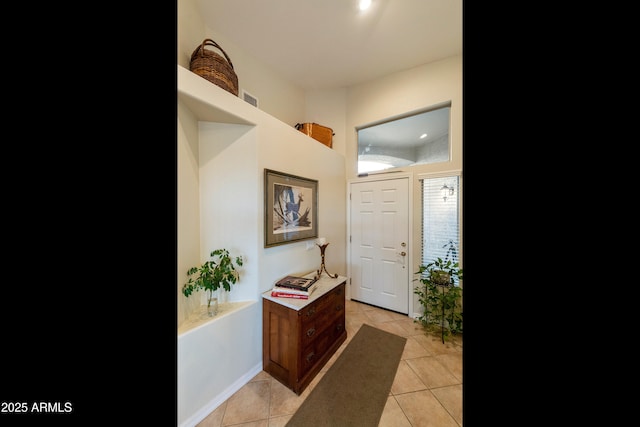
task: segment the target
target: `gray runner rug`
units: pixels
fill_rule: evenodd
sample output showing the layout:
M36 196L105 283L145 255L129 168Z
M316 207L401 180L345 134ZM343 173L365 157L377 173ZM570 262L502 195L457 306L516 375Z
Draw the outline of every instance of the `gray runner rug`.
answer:
M406 341L406 338L363 324L339 357L324 375L286 425L286 427L308 427L315 426L338 427L377 427L390 392Z

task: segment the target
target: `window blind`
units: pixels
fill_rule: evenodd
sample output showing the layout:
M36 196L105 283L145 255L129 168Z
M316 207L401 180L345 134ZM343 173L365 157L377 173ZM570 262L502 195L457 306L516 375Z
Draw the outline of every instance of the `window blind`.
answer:
M422 265L426 265L439 258L445 261L459 262L459 219L459 176L446 176L421 179L422 205ZM454 278L456 286L458 278Z

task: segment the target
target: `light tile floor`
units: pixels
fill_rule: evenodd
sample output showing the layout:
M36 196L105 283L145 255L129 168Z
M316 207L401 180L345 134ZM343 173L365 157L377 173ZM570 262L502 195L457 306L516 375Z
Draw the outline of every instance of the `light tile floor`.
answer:
M197 427L283 427L350 341L363 323L408 338L378 427L462 427L462 335L454 336L442 343L440 334L426 334L422 327L407 316L358 302L346 300L346 315L347 339L305 390L299 396L263 371L256 376L199 423Z

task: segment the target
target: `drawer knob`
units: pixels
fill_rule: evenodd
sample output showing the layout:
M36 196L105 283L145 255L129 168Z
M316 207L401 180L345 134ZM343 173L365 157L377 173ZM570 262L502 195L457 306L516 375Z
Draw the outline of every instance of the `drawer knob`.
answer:
M309 354L308 354L306 358L307 362L309 362L315 357L315 353L313 352Z
M313 315L316 311L315 307L312 308L308 310L306 315L309 317Z
M336 311L341 311L344 307L342 305L338 305L335 307Z
M315 328L313 328L309 329L306 333L306 335L309 337L311 337L313 334L314 336L315 330L316 332Z

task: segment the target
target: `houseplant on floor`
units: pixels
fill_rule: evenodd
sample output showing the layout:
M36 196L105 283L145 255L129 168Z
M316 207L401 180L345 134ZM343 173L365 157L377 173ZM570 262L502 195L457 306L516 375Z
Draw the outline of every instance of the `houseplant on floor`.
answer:
M424 309L423 314L414 321L422 324L428 330L436 325L440 326L443 343L450 334L462 333L463 316L462 303L462 288L459 284L459 280L463 279L463 270L459 268L459 263L446 259L437 258L435 261L419 267L419 281L423 284L414 289L414 293L419 296L419 301Z
M189 297L195 290L204 290L208 292L207 301L207 309L209 317L217 314L217 298L213 295L221 286L227 291L231 291L231 285L237 283L240 277L236 268L243 265L243 256L231 257L227 249L222 248L214 250L210 254L211 259L200 266L190 268L187 273L188 277L188 281L183 285L182 291L184 296Z

